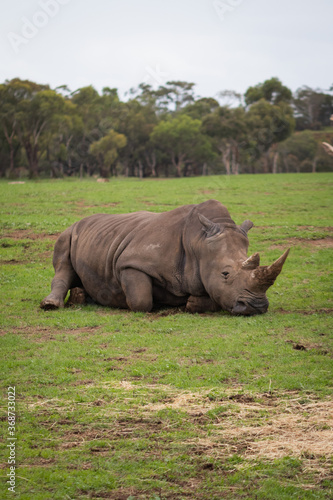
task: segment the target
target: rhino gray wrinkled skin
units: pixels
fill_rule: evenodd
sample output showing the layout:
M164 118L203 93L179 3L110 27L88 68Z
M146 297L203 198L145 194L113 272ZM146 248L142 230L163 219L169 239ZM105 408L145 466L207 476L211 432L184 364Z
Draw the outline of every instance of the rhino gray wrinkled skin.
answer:
M248 241L247 233L254 224L248 220L237 226L224 206L216 200L209 200L200 204L183 206L165 213L140 212L116 215L100 214L87 217L75 223L60 235L55 245L53 260L55 275L51 287L51 293L41 303L41 308L48 309L63 307L65 298L69 289L80 287L96 302L106 306L148 312L155 306L185 306L188 312L199 312L224 310L236 315L249 315L265 313L269 307L266 292L281 271L289 250L270 266L259 266L259 253L247 257Z

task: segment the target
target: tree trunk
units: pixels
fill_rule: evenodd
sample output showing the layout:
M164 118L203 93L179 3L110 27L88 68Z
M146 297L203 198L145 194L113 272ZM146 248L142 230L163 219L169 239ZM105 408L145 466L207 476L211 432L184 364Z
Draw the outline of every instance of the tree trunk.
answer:
M156 169L156 155L154 150L151 155L151 159L148 153L145 153L145 156L146 162L148 166L151 170L151 173L152 177L156 177L157 176Z
M265 174L269 173L269 151L266 151L263 155L263 169Z
M12 143L10 143L10 160L9 175L10 177L13 173L14 169L14 149L12 145Z
M13 145L14 129L10 135L9 135L7 131L7 129L4 125L4 133L8 143L10 151L10 164L9 171L8 175L10 176L13 174L14 168L14 150Z
M177 177L181 177L181 167L183 163L182 159L182 155L180 155L176 161L175 155L173 153L172 156L172 162L174 166L176 169L176 175Z
M139 173L139 178L142 179L144 174L143 164L142 163L140 159L139 161L139 169L138 167Z
M225 149L219 150L222 151L222 157L223 163L226 169L226 174L229 175L230 175L231 171L230 166L230 153L231 147L229 146Z
M234 175L238 175L239 173L239 169L238 154L238 150L237 146L234 146L232 149L232 172Z
M37 145L33 147L31 146L30 142L26 142L24 146L25 146L25 149L29 165L29 178L34 178L38 177L38 147Z
M283 157L284 166L285 164L286 173L289 173L289 165L287 157L287 155L283 154L282 158Z
M152 172L152 176L155 177L157 176L156 167L156 154L157 153L153 152L152 157L152 162L151 166Z
M277 169L279 153L277 152L274 153L273 166L273 172L271 173L275 174L277 173Z
M316 157L313 159L312 166L312 173L316 173L316 169L318 160L318 157Z
M86 165L87 170L87 174L89 178L91 175L91 168L89 163L88 161Z

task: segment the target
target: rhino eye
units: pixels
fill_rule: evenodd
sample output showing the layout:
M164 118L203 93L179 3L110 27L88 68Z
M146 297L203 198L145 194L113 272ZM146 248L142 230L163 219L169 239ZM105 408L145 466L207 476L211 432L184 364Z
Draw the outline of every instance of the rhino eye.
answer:
M222 275L227 279L229 276L229 272L225 271L226 272L222 272Z

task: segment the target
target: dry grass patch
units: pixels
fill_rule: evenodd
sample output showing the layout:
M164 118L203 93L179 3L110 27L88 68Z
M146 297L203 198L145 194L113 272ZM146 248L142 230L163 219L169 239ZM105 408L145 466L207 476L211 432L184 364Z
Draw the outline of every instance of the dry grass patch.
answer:
M194 418L201 416L200 423L213 419L210 438L203 437L187 442L205 449L205 454L217 457L240 453L244 458L253 460L260 458L275 459L291 456L310 460L313 467L328 468L333 454L333 401L306 401L300 398L274 397L267 395L256 395L257 402L250 396L235 394L226 395L218 401L211 401L208 393L200 393L184 392L173 394L169 387L170 395L165 400L157 403L149 403L143 407L145 414L151 414L168 409L179 410ZM121 385L129 390L133 390L136 386L124 381Z
M169 386L153 385L138 386L127 381L122 381L117 385L129 391L136 391L144 388L150 391L163 390L167 397L162 401L155 403L147 403L142 408L145 415L152 414L168 409L179 410L185 413L191 417L204 416L208 418L214 417L213 428L214 440L210 438L201 442L210 442L214 449L219 441L225 452L225 443L229 442L230 454L237 452L240 441L244 444L244 456L251 459L261 457L273 459L280 458L284 456L309 457L313 459L330 458L333 454L333 400L319 401L297 397L297 393L290 393L283 396L277 396L265 394L253 396L242 394L235 394L237 388L227 391L217 400L211 400L211 391L197 392L177 391ZM221 413L215 411L219 409L223 409Z

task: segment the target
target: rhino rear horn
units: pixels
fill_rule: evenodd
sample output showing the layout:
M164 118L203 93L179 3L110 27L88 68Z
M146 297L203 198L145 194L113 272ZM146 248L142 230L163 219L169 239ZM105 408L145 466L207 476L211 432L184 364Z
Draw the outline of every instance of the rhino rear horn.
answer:
M198 214L198 219L199 217L200 222L206 230L207 236L208 237L209 237L213 236L222 232L219 224L217 224L211 221L201 214Z
M260 258L259 253L255 253L242 263L242 269L252 270L258 268L260 263Z
M244 221L240 226L240 229L246 233L254 226L253 222L249 220Z
M269 266L264 266L257 268L254 272L254 277L258 280L258 284L265 288L265 289L269 288L273 284L277 277L281 272L284 264L288 256L290 249L286 250L282 256L277 259L274 263Z

